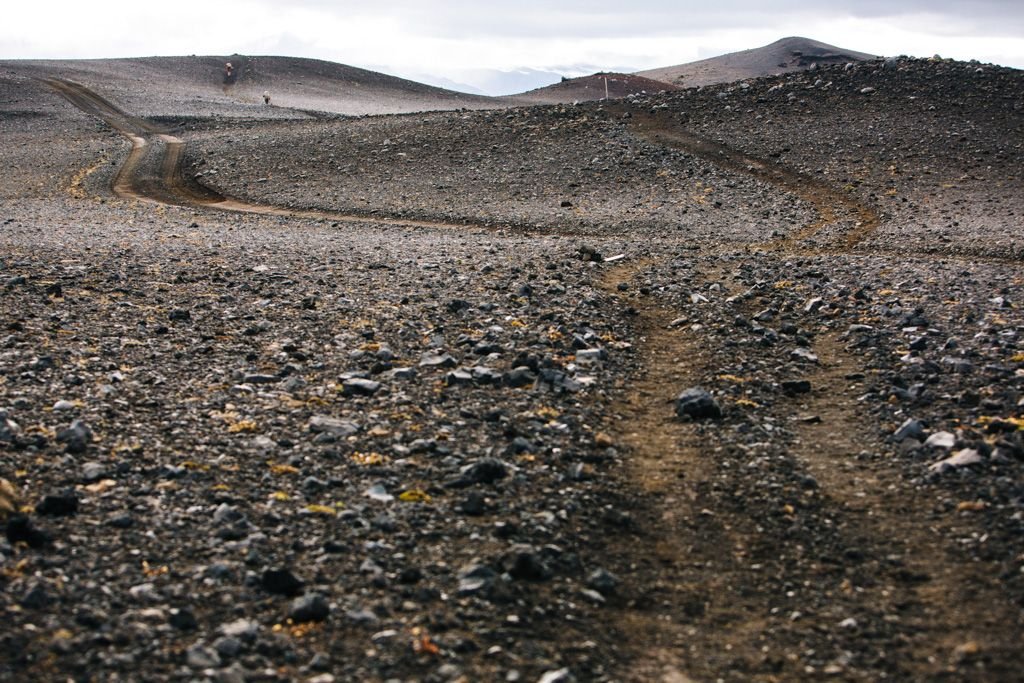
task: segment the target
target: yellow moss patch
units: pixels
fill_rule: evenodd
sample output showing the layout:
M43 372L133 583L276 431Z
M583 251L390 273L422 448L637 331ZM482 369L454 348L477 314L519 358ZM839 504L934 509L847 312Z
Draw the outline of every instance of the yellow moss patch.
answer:
M358 464L366 466L377 465L381 465L387 463L389 459L387 456L380 453L370 451L372 452L356 452L351 455L352 460Z
M228 426L228 433L254 432L258 429L256 422L252 420L241 420Z
M416 502L429 503L432 499L430 495L419 489L411 489L401 493L399 496L399 500L406 502Z

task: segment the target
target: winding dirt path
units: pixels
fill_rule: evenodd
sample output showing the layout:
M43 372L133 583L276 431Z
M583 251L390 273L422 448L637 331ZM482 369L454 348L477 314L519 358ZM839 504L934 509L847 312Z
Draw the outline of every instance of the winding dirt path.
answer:
M89 88L68 80L49 78L43 81L81 110L100 119L131 141L131 150L112 182L112 190L117 197L159 204L226 211L230 212L298 218L323 219L341 223L374 223L392 226L462 231L468 228L490 230L513 229L527 233L536 231L517 226L480 222L458 222L398 217L369 212L364 214L307 209L291 209L249 202L224 196L205 186L186 178L182 170L185 142L153 124L128 114Z
M695 134L666 113L620 108L614 109L621 114L629 113L629 128L636 134L658 145L675 148L703 158L723 168L767 182L811 204L819 215L819 219L769 245L759 245L787 252L808 246L804 243L829 226L841 226L843 230L833 247L841 251L849 251L876 230L880 224L880 218L875 209L826 183L797 173L781 165L761 159Z

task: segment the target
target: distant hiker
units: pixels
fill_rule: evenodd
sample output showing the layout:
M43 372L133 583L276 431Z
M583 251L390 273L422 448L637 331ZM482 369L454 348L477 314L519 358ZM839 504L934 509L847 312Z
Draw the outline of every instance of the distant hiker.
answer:
M270 91L266 91L263 93L263 97L265 104L266 105L270 105L271 99L269 92Z
M233 64L230 62L226 62L224 68L224 83L230 83L234 82L235 78L235 73Z

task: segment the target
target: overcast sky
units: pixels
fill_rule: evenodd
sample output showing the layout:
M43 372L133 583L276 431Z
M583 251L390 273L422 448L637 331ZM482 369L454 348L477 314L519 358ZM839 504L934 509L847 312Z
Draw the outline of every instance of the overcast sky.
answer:
M786 36L799 35L857 51L883 55L948 56L1024 68L1024 0L990 0L954 2L949 0L834 0L830 1L756 0L614 0L484 2L480 0L421 1L275 0L173 0L166 2L114 0L5 1L0 24L0 58L77 58L204 54L284 55L320 58L425 81L465 84L494 92L493 72L534 71L573 76L604 70L639 70L671 65L763 45Z

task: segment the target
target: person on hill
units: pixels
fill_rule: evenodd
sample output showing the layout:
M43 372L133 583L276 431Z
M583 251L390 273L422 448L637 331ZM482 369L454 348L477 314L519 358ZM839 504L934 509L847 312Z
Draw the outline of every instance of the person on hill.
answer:
M263 96L264 101L265 105L270 105L271 99L269 92L270 91L264 91Z

